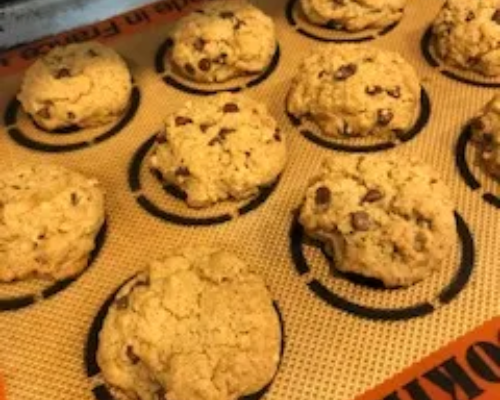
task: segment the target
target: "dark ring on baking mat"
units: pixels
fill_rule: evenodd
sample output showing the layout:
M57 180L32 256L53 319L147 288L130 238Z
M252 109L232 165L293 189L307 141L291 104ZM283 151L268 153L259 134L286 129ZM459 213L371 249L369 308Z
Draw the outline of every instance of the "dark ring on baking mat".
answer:
M47 143L34 139L25 133L18 125L18 116L20 108L20 102L14 98L7 106L4 116L4 123L7 129L9 136L18 144L22 146L33 150L50 153L58 153L74 151L88 148L105 141L114 136L124 129L125 126L131 122L137 112L140 103L141 95L139 88L133 85L130 101L125 113L112 127L99 135L88 140L64 144ZM58 131L50 132L42 129L32 122L34 127L40 132L41 131L45 134L57 135L66 138L75 133L80 133L84 131L83 129L67 128Z
M314 25L305 20L301 21L301 18L297 18L297 14L302 14L302 10L300 10L299 0L289 0L286 6L285 12L286 18L290 26L294 28L300 34L311 39L324 42L345 43L355 43L369 41L373 40L390 32L398 25L400 21L398 21L388 26L378 30L372 29L367 32L350 32L335 28L335 27L328 24L322 26L318 25Z
M313 293L329 305L340 310L365 319L380 321L402 321L430 314L437 308L429 302L422 302L412 306L399 308L379 308L362 305L338 295L312 275L306 284ZM451 302L465 287L470 279L475 264L475 248L472 235L466 223L456 211L454 214L459 238L461 245L461 259L459 267L451 282L440 292L436 299L441 305ZM303 251L303 246L306 236L303 228L300 224L296 215L293 220L290 232L290 250L294 265L299 275L303 276L311 272L310 268Z
M179 215L158 206L142 192L142 186L140 177L143 164L147 154L154 144L156 139L156 135L154 135L141 145L134 155L128 169L128 180L130 189L135 196L137 202L142 208L155 217L174 224L188 226L207 226L219 224L231 221L235 217L233 213L225 213L213 216L196 217ZM274 183L269 186L260 188L258 195L252 198L241 206L236 211L239 217L255 209L264 203L275 190L279 182L279 177ZM169 185L162 184L165 194L178 200L185 200L185 194L180 190ZM155 177L159 176L155 173Z
M466 184L471 190L476 191L481 188L481 184L478 179L474 175L472 170L468 164L466 156L467 148L471 141L472 137L472 130L470 124L467 124L463 129L456 143L455 150L455 163L460 175ZM483 200L489 204L499 209L500 209L500 197L499 197L492 193L482 193Z
M99 344L99 334L102 328L104 321L109 309L115 300L115 297L122 287L132 280L137 275L134 275L117 288L105 301L97 313L88 332L84 350L85 371L88 378L92 378L100 374L101 370L97 361L97 352ZM268 384L256 393L241 397L239 400L258 400L264 396L271 386L281 366L285 348L285 330L283 317L277 302L273 300L273 305L279 320L281 335L281 339L280 358L275 375ZM92 389L95 398L99 400L116 400L108 389L105 384L101 383Z
M391 141L386 141L378 143L365 145L360 145L344 144L350 139L341 139L334 142L322 137L320 133L316 133L308 129L300 129L301 120L287 112L287 115L291 123L298 128L300 133L308 140L315 144L328 149L353 153L363 153L383 151L396 147L399 143ZM425 89L421 86L420 107L420 114L410 130L398 136L398 141L401 143L410 141L422 131L429 121L431 113L431 101ZM286 103L285 108L286 111Z
M429 26L424 33L421 39L420 48L424 58L430 66L438 69L441 74L458 82L478 87L489 88L500 88L500 81L497 77L495 80L485 78L478 74L470 72L466 76L461 74L459 69L454 69L441 62L437 56L431 51L433 38L432 31L432 26ZM469 76L473 74L474 77ZM476 77L477 75L477 79L473 79Z
M264 71L253 78L249 77L247 82L243 84L230 86L230 83L208 83L192 82L183 77L181 82L179 79L179 74L174 73L166 66L166 60L174 41L168 37L160 46L157 51L155 58L155 69L158 74L162 76L162 79L167 85L184 92L195 95L211 95L222 92L231 92L235 93L247 88L255 86L259 84L269 77L276 69L281 56L281 52L279 44L277 42L275 52L269 64ZM214 88L214 86L220 86L220 88Z
M0 312L5 311L15 311L46 300L65 289L82 275L94 262L103 248L107 232L107 222L105 221L95 239L95 247L91 253L86 267L76 275L56 282L48 287L35 294L31 294L8 298L0 298ZM16 285L15 281L10 283L2 283L2 285Z

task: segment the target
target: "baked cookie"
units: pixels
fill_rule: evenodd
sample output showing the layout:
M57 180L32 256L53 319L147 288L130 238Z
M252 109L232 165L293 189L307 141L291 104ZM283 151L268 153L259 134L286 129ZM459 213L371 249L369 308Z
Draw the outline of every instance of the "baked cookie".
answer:
M477 146L479 162L490 175L500 181L500 94L496 94L485 106L478 116L472 120L471 125L473 135L473 139Z
M181 400L233 400L257 392L270 382L277 370L280 357L281 341L280 323L269 293L261 278L248 270L247 265L233 254L211 248L189 248L172 252L168 257L151 263L148 269L120 290L104 321L99 337L97 360L106 381L129 397L144 400L170 399Z
M167 117L163 131L158 136L149 161L153 169L158 171L165 181L176 186L186 193L188 205L194 207L205 207L230 198L239 200L247 198L258 193L259 187L271 185L284 169L287 151L284 138L277 127L276 122L264 106L245 96L224 93L206 99L188 102L181 108Z
M368 29L382 29L395 23L402 18L407 0L304 0L300 0L301 8L308 21L317 25L324 25L334 29L356 32Z
M245 1L241 0L221 0L208 3L198 10L181 19L178 24L173 37L172 62L177 66L179 71L189 79L200 82L223 82L233 78L261 72L269 65L276 50L276 39L273 21L261 11Z
M433 45L438 56L446 63L452 66L476 72L489 77L500 76L500 4L495 0L448 0L442 8L432 26L433 36Z
M335 266L338 270L380 280L388 287L408 286L421 280L442 266L443 261L449 254L455 240L455 228L452 203L448 189L434 173L432 169L413 159L401 159L384 154L383 156L341 156L326 160L319 175L314 178L307 191L300 213L300 222L311 237L319 239L334 256Z
M123 60L114 50L96 42L88 42L79 44L72 44L62 47L56 47L29 67L25 74L18 98L25 112L30 115L39 126L50 131L70 127L77 127L84 128L101 126L114 121L120 117L128 105L132 89L131 76L127 66Z
M395 140L412 127L420 111L420 87L419 80L412 66L405 61L398 53L360 45L327 45L318 49L302 62L292 82L287 101L288 112L298 118L307 117L317 124L325 136L340 138L365 137L370 136Z
M35 166L21 166L0 173L0 281L6 282L29 277L45 278L58 280L76 275L86 267L90 254L95 246L94 241L104 221L104 194L97 181L55 165L37 165Z

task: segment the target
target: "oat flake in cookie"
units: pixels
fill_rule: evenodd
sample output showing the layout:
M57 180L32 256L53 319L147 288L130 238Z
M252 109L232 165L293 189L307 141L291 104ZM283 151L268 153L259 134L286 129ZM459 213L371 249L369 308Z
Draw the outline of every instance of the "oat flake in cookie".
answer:
M366 46L354 45L326 45L317 49L300 64L298 71L292 82L287 101L287 110L297 118L307 117L316 123L325 136L338 138L373 137L395 140L412 127L420 111L420 87L419 80L412 66L397 53Z
M500 3L496 0L448 0L442 8L433 24L433 44L438 55L444 62L452 66L476 72L489 77L500 76Z
M478 116L471 122L471 126L473 134L473 140L477 145L479 162L490 175L500 181L500 94L496 94L486 105Z
M56 47L46 55L36 61L26 72L18 98L25 112L31 116L40 127L50 131L70 127L84 128L101 126L115 121L122 115L128 105L132 89L131 76L127 66L123 60L114 50L96 42L89 42L78 44L72 44L62 47Z
M200 82L223 82L232 78L263 72L269 64L276 50L276 40L274 26L272 19L250 4L242 0L220 0L208 3L198 10L183 18L179 21L173 36L174 45L172 51L172 60L182 74L189 79Z
M205 207L224 200L230 199L243 200L258 193L259 187L271 185L278 177L285 166L287 153L284 135L280 133L275 121L265 106L245 96L224 93L206 99L189 101L184 106L167 117L163 131L158 135L150 160L152 168L158 171L167 183L175 185L187 194L187 204L192 207Z
M181 400L235 400L243 396L256 393L271 381L277 370L280 356L281 340L280 323L269 293L262 279L250 271L244 262L229 252L208 248L190 248L172 252L166 258L150 263L149 268L120 290L108 312L99 336L98 362L107 383L124 393L128 398L144 400L170 399Z
M60 280L77 274L86 267L90 254L95 246L94 241L104 221L104 195L96 180L87 178L80 174L55 165L38 165L34 166L21 166L0 173L0 281L6 282L31 277Z
M367 29L382 29L398 21L402 18L407 0L301 0L300 3L305 16L311 23L319 25L325 25L330 28L355 32L361 31Z
M311 237L320 239L334 255L335 266L338 270L381 280L388 287L409 286L423 279L442 266L444 260L449 254L456 240L453 207L447 187L435 174L431 168L413 159L397 158L393 155L381 156L339 156L325 160L319 175L314 178L307 191L300 215L300 222Z

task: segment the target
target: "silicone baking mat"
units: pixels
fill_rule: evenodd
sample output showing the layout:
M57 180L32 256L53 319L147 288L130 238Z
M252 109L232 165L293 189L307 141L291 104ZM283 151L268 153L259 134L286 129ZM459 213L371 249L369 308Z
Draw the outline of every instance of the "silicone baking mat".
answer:
M168 68L170 22L200 2L181 0L159 2L103 22L0 54L0 168L8 168L19 162L55 162L99 179L107 191L107 225L101 232L91 265L79 276L55 285L36 281L0 286L0 374L4 377L7 400L111 399L95 362L96 337L110 297L119 286L152 259L168 253L168 249L190 244L212 244L234 251L265 277L284 322L284 353L278 374L263 395L266 399L347 400L355 398L401 400L467 399L500 392L499 320L500 310L499 222L500 210L500 186L483 174L475 163L466 122L491 98L499 81L487 81L442 67L429 49L427 30L443 2L432 0L409 0L403 21L385 31L351 36L306 24L295 1L255 2L275 20L279 47L269 68L260 77L214 86L188 84ZM408 289L386 290L330 273L328 257L305 237L295 217L309 179L317 172L322 158L346 152L381 152L420 157L439 171L451 188L456 205L456 247L440 272ZM289 163L278 183L249 202L238 204L238 213L221 205L209 211L190 211L174 194L164 190L146 166L153 135L159 130L164 115L189 99L200 98L221 89L241 91L267 104L280 125L289 146ZM354 41L401 52L415 67L422 83L421 115L412 132L400 144L325 142L307 125L289 118L285 111L285 97L299 61L315 47L330 42ZM23 68L54 45L90 39L104 40L124 56L134 75L134 92L127 114L113 126L59 135L39 131L23 113L15 99ZM421 360L471 331L469 352L458 355L464 349L456 344L417 364ZM489 321L485 328L473 331Z

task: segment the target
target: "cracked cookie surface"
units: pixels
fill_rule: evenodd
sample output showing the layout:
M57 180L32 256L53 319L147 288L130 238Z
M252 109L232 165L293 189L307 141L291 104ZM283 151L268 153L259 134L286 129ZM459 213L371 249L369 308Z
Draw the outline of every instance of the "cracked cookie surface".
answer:
M280 356L281 340L280 322L265 284L259 276L251 272L243 261L229 252L210 248L189 248L172 252L168 257L150 263L149 268L123 287L118 293L108 312L99 336L98 361L107 382L130 397L145 400L169 399L182 400L235 400L239 397L257 392L271 381L277 370Z
M167 117L163 131L158 136L151 155L150 161L152 168L158 171L166 182L174 185L186 193L188 205L194 207L204 207L229 199L243 200L257 194L260 187L271 185L278 177L285 166L287 153L285 139L277 127L276 122L265 106L245 96L224 93L206 99L187 102L184 106Z
M123 60L114 50L96 42L88 42L79 44L72 44L62 47L56 47L47 54L39 59L26 71L18 98L25 112L30 115L39 126L49 131L72 127L86 128L104 125L114 121L123 114L129 102L132 88L131 76L127 66Z
M446 63L452 66L476 72L489 77L494 77L500 75L500 4L495 0L448 0L441 9L432 26L433 36L433 45L439 57Z
M355 137L378 137L395 141L412 127L420 112L420 87L419 80L412 66L405 61L398 53L366 46L352 45L326 45L317 49L301 63L291 85L287 100L287 111L298 118L306 117L315 122L325 136L348 139Z
M208 3L179 21L173 37L172 61L186 78L200 82L223 82L233 78L263 72L269 64L276 50L276 40L273 20L255 7L243 0L236 0L230 1L220 0Z
M95 247L95 238L104 221L104 195L97 181L55 165L39 165L35 166L21 166L0 173L0 281L6 282L31 277L38 277L56 280L63 279L77 274L86 267L90 253Z
M473 136L473 140L477 146L479 162L486 172L499 181L500 181L500 94L497 94L488 102L478 116L472 120L471 125Z
M305 199L300 212L300 222L311 237L319 239L334 256L335 266L340 271L353 273L380 280L388 287L408 286L421 280L440 268L454 245L456 238L452 201L447 187L428 166L414 159L400 159L393 156L341 156L325 160L319 175L315 177L306 192Z
M325 25L334 29L356 32L368 29L381 29L397 22L402 18L407 0L305 0L301 0L300 3L305 16L311 23L319 25Z

